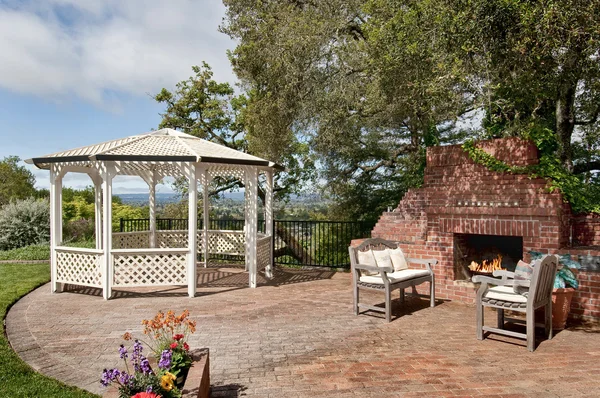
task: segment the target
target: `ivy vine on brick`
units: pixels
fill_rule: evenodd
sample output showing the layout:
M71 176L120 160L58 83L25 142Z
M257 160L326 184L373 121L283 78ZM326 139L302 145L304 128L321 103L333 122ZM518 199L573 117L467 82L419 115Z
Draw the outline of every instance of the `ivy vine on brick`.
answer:
M474 162L484 166L491 171L515 174L525 174L532 178L546 178L549 182L548 188L550 192L558 191L562 193L564 200L568 202L575 213L600 213L600 204L598 200L600 193L595 186L583 182L581 178L569 172L560 162L552 150L553 146L548 143L549 135L532 134L528 139L532 140L541 152L538 165L522 166L511 166L489 154L477 147L475 141L469 140L462 145L463 149Z

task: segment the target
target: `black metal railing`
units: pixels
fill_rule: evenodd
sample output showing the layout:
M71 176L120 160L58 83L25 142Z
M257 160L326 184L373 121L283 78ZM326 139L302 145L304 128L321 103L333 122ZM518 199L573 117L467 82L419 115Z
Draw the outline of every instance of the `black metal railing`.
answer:
M295 256L290 253L290 249L286 250L287 254L279 257L274 261L278 264L312 266L320 266L340 268L350 268L348 249L351 240L361 238L369 237L373 225L368 223L360 222L318 221L297 221L277 220L275 230L279 232L275 242L275 251L286 247L289 242L284 242L285 234L295 240L299 249Z
M120 218L120 232L148 231L150 228L149 223L149 219L126 219ZM156 218L157 230L188 230L188 219ZM210 220L209 230L233 230L238 231L244 229L244 220L238 220L229 219L225 220ZM258 225L259 231L264 233L265 224L263 220L258 220ZM204 225L203 219L198 219L198 229L203 229Z
M276 264L341 268L349 268L350 264L348 249L351 240L369 237L374 224L365 222L324 221L304 221L274 220L272 235L274 239L274 260ZM120 232L149 231L149 219L120 219ZM243 230L245 220L229 220L210 220L209 230ZM157 230L180 230L188 228L188 219L173 219L157 218ZM265 232L265 220L259 220L258 231ZM198 229L203 229L203 219L198 219Z

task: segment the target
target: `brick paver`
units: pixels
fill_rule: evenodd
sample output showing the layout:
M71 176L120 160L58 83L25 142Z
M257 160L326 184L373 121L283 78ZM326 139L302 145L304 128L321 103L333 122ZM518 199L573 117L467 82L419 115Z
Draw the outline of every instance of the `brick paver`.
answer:
M76 289L60 294L51 294L48 284L35 290L12 307L7 317L7 331L10 342L21 357L39 372L97 393L102 391L98 381L103 368L120 365L117 350L125 331L141 334L140 320L153 317L158 310L189 310L198 323L198 331L189 339L192 347L210 347L213 397L255 396L260 397L463 397L482 396L507 397L599 397L600 390L600 329L593 327L571 328L558 333L552 341L538 339L541 343L533 354L528 352L523 341L493 337L479 342L475 337L475 311L472 305L440 301L435 308L429 308L426 299L411 298L403 305L394 300L394 321L386 323L381 314L354 316L351 309L350 273L277 269L274 282L259 279L258 289L247 289L247 275L236 267L200 270L198 297L189 299L184 288L146 289L143 293L119 290L114 300L104 301L98 289ZM381 302L382 295L373 295L372 302ZM490 313L487 320L493 322L495 317Z

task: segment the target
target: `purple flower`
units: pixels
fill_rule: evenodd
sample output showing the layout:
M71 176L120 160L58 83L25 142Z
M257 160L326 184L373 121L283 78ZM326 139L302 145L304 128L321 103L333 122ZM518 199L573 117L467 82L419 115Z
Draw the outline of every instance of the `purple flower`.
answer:
M147 387L145 392L147 393L151 393L153 391L153 387L151 385Z
M142 344L137 340L136 339L133 345L133 351L131 356L131 360L134 368L136 372L137 372L141 371L140 364L141 359L143 356L142 354L143 348Z
M161 369L169 369L171 365L171 362L172 354L170 350L163 350L161 356L161 358L157 366Z
M138 356L142 353L143 349L143 345L136 339L133 345L133 354Z
M145 357L141 356L140 357L141 361L140 362L140 367L141 371L145 374L151 374L152 372L150 365L148 361Z
M125 372L121 372L119 378L118 377L119 382L123 385L128 385L131 381L133 377L127 373Z
M104 369L103 372L102 377L100 382L102 386L106 387L120 376L120 373L118 369L114 368L115 369Z
M121 360L122 359L124 359L128 357L127 352L127 348L122 344L121 343L119 350Z

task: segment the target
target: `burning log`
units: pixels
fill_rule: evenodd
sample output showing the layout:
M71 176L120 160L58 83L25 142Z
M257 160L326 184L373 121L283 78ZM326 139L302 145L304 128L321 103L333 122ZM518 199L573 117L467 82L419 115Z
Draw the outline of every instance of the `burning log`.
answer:
M492 273L496 270L503 270L502 265L502 257L500 254L492 260L483 260L481 264L477 263L478 262L472 261L468 267L472 272L485 273Z

